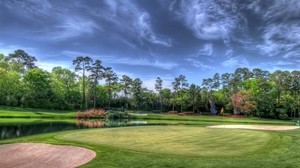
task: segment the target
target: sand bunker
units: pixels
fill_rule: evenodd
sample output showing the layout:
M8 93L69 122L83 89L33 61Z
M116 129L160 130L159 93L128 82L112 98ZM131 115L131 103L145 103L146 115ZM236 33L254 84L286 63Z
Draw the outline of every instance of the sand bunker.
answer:
M206 127L213 128L234 128L247 129L264 130L291 130L300 128L299 126L278 126L262 125L216 125L212 126L208 126Z
M10 144L0 145L0 167L11 168L55 168L70 168L77 167L86 163L92 160L96 155L94 151L80 147L69 146L63 145L55 145L39 143L16 143L14 144Z

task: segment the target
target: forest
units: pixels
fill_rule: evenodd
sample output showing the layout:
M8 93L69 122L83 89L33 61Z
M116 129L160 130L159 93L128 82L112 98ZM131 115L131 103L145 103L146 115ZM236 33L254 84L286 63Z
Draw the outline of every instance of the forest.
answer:
M101 60L94 60L87 56L78 56L73 62L74 70L58 67L53 68L51 73L36 66L37 59L22 50L19 49L7 55L0 54L0 105L5 106L27 107L36 108L64 110L83 110L91 108L116 108L130 110L144 111L185 112L216 115L227 113L238 115L254 116L268 118L286 119L299 116L300 71L277 70L273 72L256 68L251 70L246 67L237 68L234 72L221 74L217 73L210 78L203 79L201 87L195 84L189 84L185 76L181 75L175 77L172 83L172 88L163 88L164 81L158 76L155 85L155 90L150 90L142 86L143 82L140 78L132 79L130 76L124 75L120 77L115 73L111 67L103 67Z

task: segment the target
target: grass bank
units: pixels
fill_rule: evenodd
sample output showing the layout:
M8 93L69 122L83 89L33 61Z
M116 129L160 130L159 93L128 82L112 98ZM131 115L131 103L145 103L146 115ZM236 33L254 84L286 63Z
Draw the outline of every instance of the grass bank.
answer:
M74 118L75 114L76 114L75 111L71 111L53 110L39 109L29 108L11 107L0 106L0 118Z

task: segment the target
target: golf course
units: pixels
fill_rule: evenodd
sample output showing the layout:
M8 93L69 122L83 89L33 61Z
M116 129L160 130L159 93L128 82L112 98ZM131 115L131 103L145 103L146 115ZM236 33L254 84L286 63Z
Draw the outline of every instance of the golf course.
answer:
M0 140L0 150L5 152L0 160L1 165L12 165L18 167L18 163L22 163L22 156L24 155L23 161L30 157L25 154L30 154L31 158L35 155L44 155L45 157L37 157L30 162L23 162L21 167L30 167L30 163L36 166L45 162L45 158L53 158L49 162L49 167L52 165L60 167L76 166L85 167L231 167L296 167L300 166L299 158L300 142L300 130L292 121L286 121L270 119L248 118L235 118L219 116L180 116L175 114L153 113L144 114L135 116L130 123L147 123L142 125L129 125L117 126L112 127L108 125L103 127L68 130L57 130L34 134ZM1 118L0 123L1 127L12 125L15 123L29 125L50 123L53 125L57 122L63 122L75 125L74 119L65 118L65 120L48 118L51 112L47 111L43 111L39 113L47 113L37 118L18 118ZM7 109L1 108L0 115L10 112L10 115L25 116L36 112L22 111L19 109ZM22 151L17 160L12 160L16 157L4 160L5 156L14 156L17 150ZM58 150L52 150L53 146L48 147L47 144L60 145ZM64 158L63 160L57 160L60 156ZM77 149L78 146L87 151ZM61 115L57 111L54 115ZM67 117L63 113L61 117ZM75 160L83 160L77 163ZM109 123L107 120L102 123ZM76 155L77 159L73 160Z
M183 168L300 168L300 0L67 0L0 0L0 168Z

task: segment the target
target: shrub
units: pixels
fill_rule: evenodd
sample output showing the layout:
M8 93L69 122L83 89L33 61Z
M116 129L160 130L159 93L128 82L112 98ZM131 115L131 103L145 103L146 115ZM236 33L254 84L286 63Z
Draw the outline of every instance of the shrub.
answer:
M106 114L106 118L109 119L130 119L133 117L127 112L115 111L111 110L109 111L107 111Z

